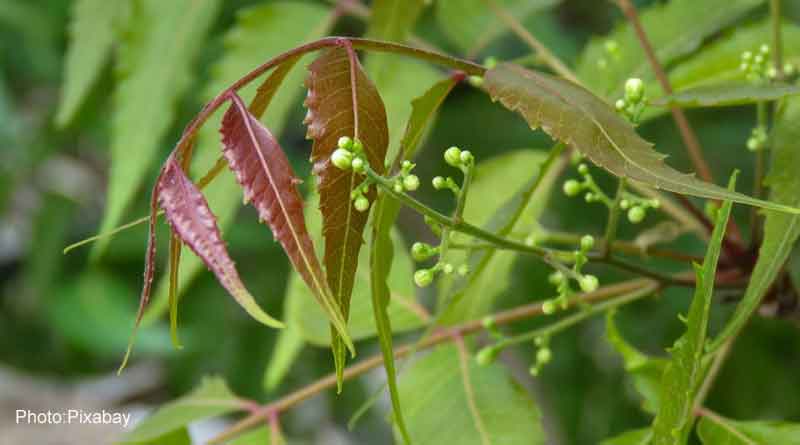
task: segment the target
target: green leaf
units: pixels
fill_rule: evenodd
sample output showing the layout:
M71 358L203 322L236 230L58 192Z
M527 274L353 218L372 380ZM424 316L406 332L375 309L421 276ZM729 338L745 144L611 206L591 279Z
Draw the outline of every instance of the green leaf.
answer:
M691 175L683 174L664 163L664 156L653 150L652 145L639 136L632 125L621 117L601 99L575 84L547 75L531 71L509 64L500 64L497 68L487 71L484 84L494 100L498 100L508 108L521 114L532 128L540 127L553 138L581 151L595 163L617 176L630 179L677 193L712 199L726 200L796 214L800 213L800 209L757 199L702 181Z
M396 372L394 361L393 335L388 308L391 298L391 293L387 283L391 271L394 255L394 247L391 232L400 209L396 202L381 192L376 202L373 218L373 233L371 242L370 263L370 280L373 312L382 354L393 411L393 419L406 444L411 442L403 417L397 385Z
M278 338L264 376L264 386L267 391L272 392L278 387L285 377L304 346L304 341L297 327L294 323L290 323L286 328L280 331Z
M64 66L64 78L59 109L55 119L58 126L64 127L71 121L107 62L116 38L116 30L120 16L129 6L127 1L79 0L73 3L73 17L69 28L70 34L70 41Z
M175 107L192 81L193 61L202 48L205 37L217 14L220 0L201 1L179 0L165 2L158 0L139 0L134 5L128 29L123 35L116 69L119 80L114 93L114 110L112 118L111 159L106 209L100 232L108 232L118 225L130 202L136 197L162 142L175 117ZM94 245L93 255L97 257L103 253L108 244L108 238L104 238Z
M633 381L634 386L643 399L642 404L642 409L653 414L657 414L660 404L660 396L659 392L662 377L668 360L660 358L653 358L642 353L624 339L618 329L614 320L615 311L608 311L606 319L606 338L618 353L622 356L626 373Z
M604 440L600 445L649 445L652 438L652 432L651 428L642 428L644 429L631 430L609 439Z
M691 88L651 101L651 105L664 106L676 105L683 108L704 107L718 107L742 105L775 100L800 93L800 86L788 84L755 85L750 83L732 83L728 84L717 84L699 87Z
M513 232L530 233L537 228L536 222L544 207L544 203L555 178L541 173L552 164L553 154L547 159L544 152L531 150L516 150L479 163L476 167L475 177L469 191L464 213L464 219L502 236L507 236ZM455 252L448 254L448 261L457 264L467 263L470 271L467 277L459 277L452 280L442 280L442 295L451 299L443 309L442 322L453 323L476 318L487 313L491 308L495 300L507 287L513 263L517 256L515 252L490 249L477 249L461 255ZM486 203L499 203L496 207Z
M460 362L459 352L454 345L441 346L411 365L400 382L400 389L404 402L404 412L411 437L414 445L431 445L448 444L471 445L499 444L508 445L533 445L545 443L545 436L541 424L540 414L534 402L511 378L504 367L497 364L479 367L471 357L464 357L465 363Z
M378 40L401 42L405 41L408 34L413 28L421 11L425 5L424 0L375 0L371 6L371 17L367 33L367 37Z
M697 283L687 319L687 330L675 343L671 351L671 360L663 373L660 398L660 409L653 423L654 440L652 445L681 445L685 444L693 422L692 412L696 389L704 374L704 367L701 361L707 334L709 314L718 261L732 205L731 201L725 201L718 211L713 231L702 267L695 265ZM735 172L728 188L734 189L736 173Z
M406 127L405 131L400 143L403 159L413 159L425 132L430 126L437 112L444 101L458 82L454 77L449 77L438 82L425 91L425 93L411 101L411 112Z
M202 95L209 101L245 73L272 57L293 47L314 39L327 32L330 12L327 8L306 2L279 1L248 8L239 13L234 27L225 34L223 57L212 68L212 79ZM233 224L236 214L242 205L241 191L231 171L226 168L217 178L203 190L223 232ZM297 66L284 79L282 86L271 100L262 119L276 137L280 137L290 114L297 105L301 93L304 70ZM219 130L222 114L218 113L211 118L198 134L192 172L194 177L201 177L221 156ZM184 293L194 279L206 267L193 255L183 255L178 280L180 294ZM145 326L162 315L167 308L168 282L167 277L159 283L143 322ZM257 82L239 91L242 97L246 98L255 96Z
M800 234L800 217L776 212L767 212L764 227L764 234L757 261L752 273L744 296L738 305L731 319L712 343L709 349L715 349L741 330L760 304L764 296L782 269ZM771 140L773 155L772 169L764 182L770 187L770 198L776 202L791 205L800 205L800 177L797 173L800 168L800 153L797 149L797 142L800 138L800 98L793 98L786 101L776 120Z
M389 308L389 314L394 333L399 333L418 328L423 324L415 297L415 291L412 279L413 271L412 261L406 249L397 249L394 254L394 260L388 284L392 292ZM295 326L303 340L314 345L323 346L330 344L330 330L328 322L321 308L316 304L307 288L295 273L291 271L287 291L286 324ZM355 277L348 330L353 341L374 337L377 331L374 320L370 294L369 251L359 252L358 267ZM321 243L322 224L319 211L312 211L317 207L318 197L310 195L306 201L306 225L316 245ZM392 235L395 245L402 245L402 240L397 231L393 231Z
M180 428L160 436L151 438L144 441L130 442L121 442L125 444L140 445L192 445L192 441L187 428L185 427Z
M800 424L776 421L738 421L722 418L714 418L703 416L698 423L698 435L704 445L800 445Z
M506 28L502 21L497 18L484 0L448 0L436 2L436 18L449 41L463 52L472 52L486 46L494 39L503 34ZM519 19L523 19L534 13L558 4L560 0L493 0L500 6L506 9Z
M260 427L252 429L225 443L225 445L265 445L269 444L272 445L270 428L266 426L260 426Z
M203 379L200 386L185 396L164 405L153 414L138 424L136 428L122 439L124 443L137 443L149 441L165 434L182 428L194 421L206 418L225 415L244 409L244 403L233 394L222 379L218 377L208 377Z
M352 170L343 170L331 164L330 159L340 137L350 137L362 142L366 159L372 169L380 174L384 172L389 139L386 112L381 96L362 68L352 48L336 47L326 50L308 66L309 75L306 81L308 93L304 103L309 109L305 121L308 127L307 137L314 140L311 157L318 182L325 248L323 260L329 286L347 321L360 249L364 241L362 235L368 219L368 212L357 211L350 194L363 182L363 177ZM345 358L345 352L340 338L333 334L332 347L340 387ZM371 206L376 197L374 187L365 195Z
M762 3L764 0L707 0L703 2L703 9L710 12L706 14L698 14L696 0L674 0L667 3L650 7L642 12L640 18L658 60L665 66L698 49L704 40L730 25ZM582 55L577 68L578 76L596 93L613 100L619 99L623 94L624 83L627 78L636 77L647 81L654 78L650 65L632 26L625 21L608 36L592 39ZM616 42L617 51L612 55L605 49L608 41Z

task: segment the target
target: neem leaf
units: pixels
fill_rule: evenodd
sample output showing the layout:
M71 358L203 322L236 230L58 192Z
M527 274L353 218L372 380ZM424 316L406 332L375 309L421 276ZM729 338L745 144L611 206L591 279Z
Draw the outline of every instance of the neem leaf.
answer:
M62 87L61 100L55 122L62 127L69 123L78 109L108 60L115 38L115 23L121 12L128 5L123 1L89 0L80 0L73 3L73 16L69 27L70 35L70 44L67 51L64 69L64 83Z
M683 108L702 107L717 107L743 105L765 101L771 101L792 95L800 94L800 86L782 83L762 85L756 85L749 83L732 83L703 86L688 89L651 101L651 105L664 106L676 105Z
M627 431L615 437L607 439L600 443L600 445L649 445L652 438L652 432L651 428L640 429Z
M508 445L536 445L546 443L539 412L534 402L512 379L505 368L497 363L481 367L472 359L466 365L472 395L467 391L465 377L459 362L459 352L454 345L445 345L437 348L411 365L400 382L400 392L403 396L406 421L414 445L433 445L448 444L471 445L499 444ZM474 403L475 413L470 408L470 397Z
M320 304L324 307L332 323L348 345L352 349L343 317L327 286L310 237L305 225L302 199L296 187L299 181L294 175L290 164L274 136L249 112L239 97L234 94L230 97L233 103L224 116L220 131L222 135L223 153L244 191L244 201L252 203L258 212L260 219L268 224L272 231L274 238L280 242L294 267L313 291Z
M767 212L764 227L764 235L757 261L752 273L744 296L738 305L731 319L710 345L710 349L715 349L722 345L727 339L739 332L758 307L788 258L800 234L800 217L776 212ZM771 140L773 155L772 169L764 182L771 188L770 197L776 202L791 205L800 205L800 153L797 149L797 143L800 138L800 128L798 124L800 117L800 98L793 98L787 101L777 117Z
M358 254L363 242L362 236L369 213L355 210L350 194L364 179L352 170L340 170L329 161L340 137L347 136L361 141L371 168L381 174L385 170L384 161L388 145L388 131L385 107L376 89L365 74L352 48L337 47L324 51L309 67L309 75L306 82L308 93L305 103L308 113L305 121L308 125L307 136L314 140L311 157L314 174L318 176L318 185L325 243L324 262L329 286L346 320L349 314L350 301L358 260ZM334 335L332 344L337 371L340 376L344 366L344 352L339 339ZM366 196L370 203L375 200L375 191L371 189Z
M269 326L282 327L282 323L263 312L242 282L233 262L229 256L215 219L204 197L197 187L191 182L174 158L170 157L165 166L164 173L157 186L157 193L160 204L173 231L206 265L215 275L220 283L253 318Z
M213 0L199 2L191 0L143 0L136 3L128 28L122 36L116 70L119 78L114 95L115 108L112 116L111 163L105 213L99 233L108 232L118 225L128 205L139 194L139 188L158 152L159 147L174 118L174 109L179 99L189 86L192 75L192 62L203 47L204 38L217 15L221 1ZM109 242L107 237L94 244L93 256L97 257L103 253ZM165 69L166 60L170 69Z
M681 445L685 444L693 422L693 407L696 389L704 374L702 360L707 334L709 314L718 261L732 205L731 201L725 201L718 213L702 267L696 266L696 287L686 322L687 330L675 343L671 351L671 360L664 372L662 380L659 411L653 423L653 445ZM734 187L736 174L731 179L730 189Z
M501 64L496 68L486 72L484 86L494 100L498 100L506 107L521 114L532 128L540 127L553 138L579 150L595 163L617 176L630 179L677 193L712 199L727 200L749 205L796 214L800 214L800 209L757 199L699 180L693 175L680 173L663 162L665 156L653 150L652 145L637 134L633 126L621 117L601 99L579 86L564 80L509 64Z
M457 78L451 76L438 82L432 86L422 95L416 98L411 101L411 114L408 120L405 131L400 143L401 151L403 159L412 159L415 154L426 128L427 128L438 110L444 101L458 82Z
M775 444L786 445L800 445L800 424L776 421L736 421L724 418L713 418L705 416L699 420L697 432L704 445L771 445Z
M222 378L216 377L208 377L203 379L200 386L185 396L164 405L153 414L138 424L136 428L122 439L122 443L136 443L149 442L161 436L184 427L196 420L228 414L246 409L245 403L230 391Z
M328 30L330 10L322 5L304 2L277 1L245 8L237 12L236 24L224 35L224 50L220 59L211 67L211 80L203 89L202 97L209 101L248 71L272 56L319 37ZM268 125L279 140L291 112L298 104L302 90L302 80L306 72L298 67L286 73L294 61L288 60L274 69L260 86L254 83L239 91L239 95L244 98L253 97L250 107L251 113ZM237 212L242 205L239 195L239 187L232 172L227 169L224 159L222 163L223 171L203 191L217 218L219 227L224 232L234 223ZM190 177L199 178L219 159L219 125L223 113L216 113L199 131L196 140L196 149ZM191 254L182 258L178 279L178 295L182 294L204 268L203 263ZM167 306L168 280L162 279L154 293L154 297L143 319L145 325L162 315Z

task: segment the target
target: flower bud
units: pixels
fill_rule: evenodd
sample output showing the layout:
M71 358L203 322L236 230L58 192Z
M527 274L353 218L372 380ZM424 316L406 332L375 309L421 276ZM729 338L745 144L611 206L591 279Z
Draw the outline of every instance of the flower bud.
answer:
M470 85L476 88L480 88L483 85L484 79L482 76L472 75L468 77L468 81Z
M627 104L624 99L618 99L615 103L615 107L617 111L621 112L622 111L626 108Z
M458 147L452 146L445 151L444 156L444 160L450 165L456 167L460 166L461 160L461 151Z
M341 136L338 140L337 144L338 148L348 150L352 149L353 145L353 141L350 137L346 136Z
M626 199L622 199L619 204L621 209L623 210L627 210L630 207L631 203Z
M540 348L537 352L536 356L536 360L538 364L546 364L550 362L552 358L552 353L549 348L545 347L546 348Z
M497 326L496 325L495 319L491 316L484 316L486 317L482 318L481 323L484 329L493 329Z
M646 214L645 210L641 207L635 206L628 210L627 216L629 221L634 224L641 222L645 218Z
M586 235L581 238L580 242L581 250L585 251L589 251L590 250L594 247L595 241L594 237L590 235Z
M403 178L402 184L406 191L414 191L418 189L420 184L419 178L415 175L409 175Z
M443 177L439 176L433 177L432 184L434 188L434 189L439 190L444 189L446 186L446 181Z
M465 150L461 152L459 157L462 164L465 165L470 165L474 160L474 158L470 151L466 150Z
M419 262L424 261L431 257L434 253L433 248L429 245L425 243L419 242L415 242L412 246L411 251L412 257L414 260Z
M581 192L582 188L581 184L577 180L572 179L565 181L563 185L563 189L564 193L568 196L573 197L577 195Z
M578 172L583 175L585 175L589 173L589 169L587 165L583 163L580 163L578 167Z
M414 281L417 286L421 287L425 287L429 286L432 282L434 277L434 273L429 269L419 269L414 274Z
M549 315L555 313L556 309L556 305L554 301L550 300L548 300L542 303L542 313L546 315Z
M548 276L548 280L550 284L556 286L560 284L564 281L564 277L565 278L563 273L559 271L555 271Z
M493 346L488 346L483 348L477 353L476 358L477 363L481 366L486 366L494 362L500 350Z
M644 97L644 85L641 79L637 78L631 78L626 81L625 86L625 96L627 100L633 103L637 103L641 101Z
M599 281L596 276L592 275L584 275L579 281L580 288L584 292L592 292L596 290L599 285Z
M355 199L354 204L355 209L360 212L363 212L369 209L370 204L367 198L363 196L360 196Z
M443 269L442 269L445 274L452 274L454 270L454 266L453 265L449 263L445 263L443 266Z
M393 186L393 190L397 193L403 193L404 191L404 189L403 184L401 180L396 180Z
M365 163L363 159L357 157L352 160L351 165L354 171L358 173L363 173L365 170Z
M331 161L333 165L342 170L347 170L351 168L351 164L353 160L353 153L343 148L338 148L332 153L331 157Z

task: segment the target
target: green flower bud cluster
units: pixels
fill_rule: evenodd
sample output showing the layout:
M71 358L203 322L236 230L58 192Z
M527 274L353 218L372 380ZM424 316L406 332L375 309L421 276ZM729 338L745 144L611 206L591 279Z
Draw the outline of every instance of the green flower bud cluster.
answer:
M352 191L350 196L354 206L356 210L360 212L364 212L369 209L371 205L369 199L365 195L368 193L371 182L367 179L366 179Z
M643 81L638 78L629 78L625 84L625 93L624 98L617 100L615 104L617 111L623 115L634 124L637 124L646 106L645 87Z
M433 256L439 253L440 248L437 246L435 247L423 242L415 242L411 248L411 253L413 260L418 262L422 262L427 260Z
M574 279L577 283L581 291L587 293L595 291L599 286L599 281L596 276L582 273L582 268L588 261L588 253L595 247L595 238L590 235L586 235L581 238L579 249L574 252L574 262L571 271L562 266L564 270L557 270L549 275L548 280L552 285L556 286L557 294L555 298L543 302L542 307L542 312L547 315L555 313L559 309L567 309L570 297L574 292L570 284L570 278Z
M411 172L416 166L413 162L406 160L402 162L400 174L394 178L394 192L401 193L408 191L414 191L418 189L420 185L420 179L415 175L411 174Z
M746 51L741 54L740 63L740 70L744 73L747 80L752 83L757 84L762 84L776 79L778 75L777 66L773 63L770 48L768 44L762 44L760 48L756 51ZM786 62L782 68L783 73L787 78L791 78L795 76L797 72L796 68L793 64Z
M609 59L614 60L619 60L621 55L620 56L619 44L614 40L609 39L604 42L604 48L606 55L605 57L602 57L597 60L597 64L600 69L604 70L608 67Z
M337 147L331 155L331 163L339 169L346 170L352 169L357 173L364 174L366 167L366 162L364 158L364 148L362 143L357 139L353 139L347 136L341 136L337 143Z
M614 204L613 200L604 193L595 182L586 163L580 163L577 168L578 172L582 177L581 181L574 179L570 179L564 182L563 187L563 192L570 197L575 197L585 191L584 198L587 203L600 202L611 208Z
M767 147L768 137L766 129L764 126L756 126L752 131L750 136L747 141L746 146L749 151L756 152L764 149Z
M630 223L637 224L643 221L646 216L648 209L656 209L660 208L660 201L656 199L648 199L626 192L625 193L620 201L620 208L625 211L627 211L627 217Z
M414 282L419 287L427 287L432 283L437 274L442 273L446 275L449 275L455 272L464 277L468 272L468 268L461 266L457 269L451 264L440 260L431 268L417 270L414 274ZM436 248L437 252L441 249Z
M530 375L535 377L539 375L544 366L551 362L552 358L552 352L549 346L549 337L545 336L539 336L534 339L534 343L536 347L536 351L534 363L529 369Z

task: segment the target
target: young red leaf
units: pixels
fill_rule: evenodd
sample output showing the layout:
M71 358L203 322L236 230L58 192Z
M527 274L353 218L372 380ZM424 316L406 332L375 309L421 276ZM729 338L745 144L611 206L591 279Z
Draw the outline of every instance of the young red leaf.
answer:
M327 284L305 224L302 199L296 187L299 181L294 175L289 162L274 136L249 112L239 97L233 93L231 106L224 115L221 128L223 153L244 191L244 199L257 209L260 219L266 222L272 230L275 239L281 243L294 267L312 290L330 318L338 333L344 338L352 350L352 345L346 330L346 322Z
M369 212L360 212L356 210L351 199L351 191L361 183L364 178L350 170L341 170L330 162L331 153L336 149L339 138L345 136L359 139L363 144L367 159L372 169L382 174L388 143L388 133L386 113L383 103L375 87L366 76L351 47L335 47L324 52L309 67L309 76L306 82L308 93L305 103L308 109L306 120L308 127L307 137L314 140L311 158L318 179L325 245L324 260L329 285L346 318L349 313L349 306L358 259L359 251L363 243L362 236ZM336 337L332 335L337 372L341 376L345 357ZM366 195L371 205L375 197L374 188Z
M219 282L252 317L269 326L283 328L283 324L265 313L257 304L240 279L234 263L229 256L214 216L201 192L191 181L174 158L169 157L163 175L158 185L158 196L159 202L173 231L206 265L216 276Z

